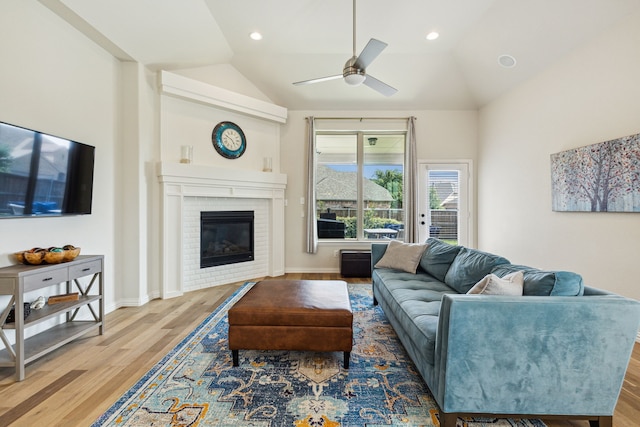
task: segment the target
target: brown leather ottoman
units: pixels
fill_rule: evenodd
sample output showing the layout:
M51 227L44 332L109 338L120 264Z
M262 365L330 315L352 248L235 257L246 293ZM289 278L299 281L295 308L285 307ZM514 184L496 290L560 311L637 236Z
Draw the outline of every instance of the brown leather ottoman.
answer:
M229 347L232 352L233 366L238 366L238 353L239 349L252 350L282 350L327 352L344 351L344 368L348 370L350 354L352 347L352 328L353 316L346 281L298 280L267 280L256 283L228 312L229 332Z

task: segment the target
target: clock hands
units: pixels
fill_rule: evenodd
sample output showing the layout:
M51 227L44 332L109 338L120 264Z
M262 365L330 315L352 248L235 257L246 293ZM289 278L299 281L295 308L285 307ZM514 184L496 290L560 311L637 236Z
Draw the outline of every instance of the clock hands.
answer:
M225 130L222 135L222 141L226 148L233 150L237 150L241 144L240 136L238 134L228 130Z

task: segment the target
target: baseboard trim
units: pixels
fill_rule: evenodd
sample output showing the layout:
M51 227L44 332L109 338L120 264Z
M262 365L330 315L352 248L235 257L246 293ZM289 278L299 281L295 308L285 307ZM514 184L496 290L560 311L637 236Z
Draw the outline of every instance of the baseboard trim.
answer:
M310 268L306 267L302 268L298 268L292 267L294 268L286 268L284 272L289 273L338 273L340 272L339 268L332 267L330 268Z
M640 331L638 331L636 338L636 342L639 343L640 343Z

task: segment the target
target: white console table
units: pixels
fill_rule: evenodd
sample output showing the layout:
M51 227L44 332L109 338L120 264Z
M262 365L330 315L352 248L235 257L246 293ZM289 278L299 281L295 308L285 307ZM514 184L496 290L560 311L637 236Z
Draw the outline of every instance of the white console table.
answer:
M37 359L96 328L102 336L104 329L104 308L103 255L80 255L73 261L57 264L35 265L16 265L0 268L0 295L6 295L11 297L6 308L0 308L0 338L4 344L5 349L0 352L0 367L15 367L17 380L22 381L25 377L25 364ZM45 306L38 310L32 310L29 316L24 320L24 293L60 284L66 281L66 293L78 292L79 299ZM25 329L42 322L53 319L66 313L66 321L25 339ZM94 320L75 320L81 307L87 307ZM6 323L7 316L15 303L15 323ZM12 346L5 333L8 330L15 330L15 344ZM87 276L89 283L85 285L79 279ZM97 280L97 289L93 288ZM97 313L92 303L97 306Z

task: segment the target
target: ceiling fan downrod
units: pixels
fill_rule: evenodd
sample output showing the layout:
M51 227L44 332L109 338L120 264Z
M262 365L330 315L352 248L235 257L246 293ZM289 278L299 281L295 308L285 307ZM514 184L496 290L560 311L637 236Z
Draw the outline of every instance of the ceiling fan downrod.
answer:
M359 68L355 65L357 61L356 50L356 0L353 0L353 13L352 17L353 21L352 48L352 56L345 64L343 71L343 77L346 83L352 86L357 86L362 84L366 79L365 71Z

